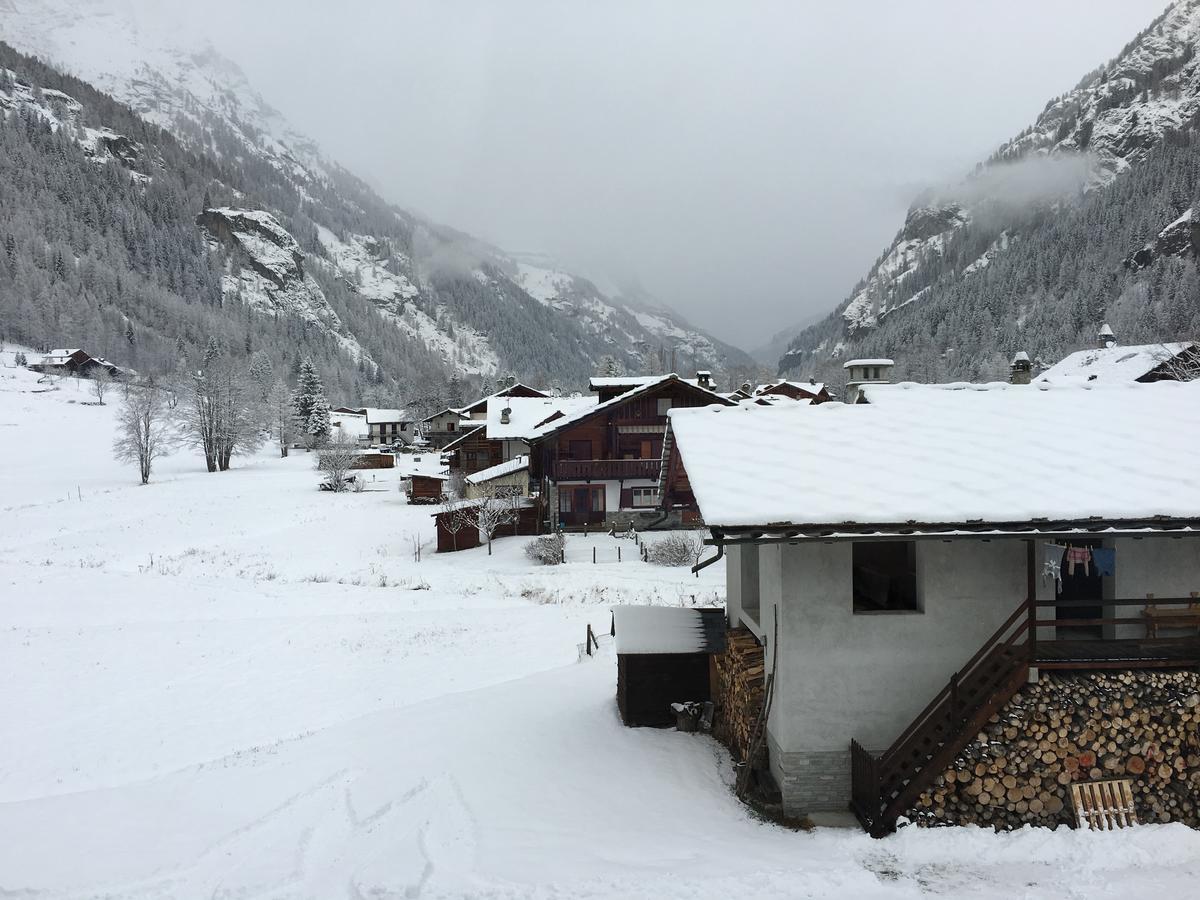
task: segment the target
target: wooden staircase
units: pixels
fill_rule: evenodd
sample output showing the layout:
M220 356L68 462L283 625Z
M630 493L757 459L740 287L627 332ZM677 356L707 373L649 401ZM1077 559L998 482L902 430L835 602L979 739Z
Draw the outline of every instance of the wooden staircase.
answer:
M893 832L897 820L981 729L990 717L1012 697L1027 680L1030 666L1030 607L1028 601L1019 606L963 668L954 674L946 685L883 755L874 757L856 741L851 741L852 791L851 808L865 829L876 838Z

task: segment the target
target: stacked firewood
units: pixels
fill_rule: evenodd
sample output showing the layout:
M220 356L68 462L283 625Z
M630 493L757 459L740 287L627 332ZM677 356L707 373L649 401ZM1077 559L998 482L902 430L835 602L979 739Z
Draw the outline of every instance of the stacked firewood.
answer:
M745 761L764 700L764 650L752 633L744 628L728 631L726 651L713 657L717 676L714 691L715 712L713 734L729 748L737 761ZM765 740L759 750L757 763L765 762Z
M920 824L982 824L1004 829L1031 823L1037 825L1074 824L1070 784L1118 777L1130 779L1139 822L1180 822L1200 827L1200 672L1134 670L1109 673L1063 674L1044 673L1036 684L1025 686L989 723L922 795L907 816Z

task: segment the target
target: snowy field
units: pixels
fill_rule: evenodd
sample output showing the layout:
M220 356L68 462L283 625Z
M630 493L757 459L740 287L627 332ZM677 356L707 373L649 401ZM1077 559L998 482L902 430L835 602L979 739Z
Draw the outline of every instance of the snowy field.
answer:
M102 408L74 381L49 392L0 354L0 877L2 898L351 898L1100 897L1195 896L1200 870L1200 836L1177 824L1112 835L1034 831L998 836L972 829L907 830L880 842L845 828L796 833L756 820L732 797L730 757L709 737L621 727L614 707L615 665L610 654L578 662L586 623L605 631L615 603L710 604L724 595L720 566L694 576L638 562L629 542L571 536L566 566L538 569L525 559L519 537L457 554L435 555L430 508L408 507L392 472L378 472L368 491L336 496L317 491L311 455L265 452L211 475L191 450L157 463L152 485L139 487L134 469L110 459L116 392Z

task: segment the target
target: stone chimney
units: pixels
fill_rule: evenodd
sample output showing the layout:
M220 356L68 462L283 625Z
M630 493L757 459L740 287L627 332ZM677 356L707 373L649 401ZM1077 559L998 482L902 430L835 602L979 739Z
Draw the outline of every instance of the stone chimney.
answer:
M1097 337L1097 342L1098 348L1103 349L1111 348L1116 345L1117 341L1115 334L1109 325L1106 323L1100 327Z
M862 389L865 385L890 383L892 369L894 365L894 361L890 359L854 359L845 363L844 367L847 377L845 388L844 402L848 404L858 403L862 394Z
M1010 383L1016 385L1027 385L1031 383L1032 377L1032 364L1028 355L1025 351L1020 351L1015 354L1010 366Z
M696 377L697 383L700 387L712 390L713 384L712 375L711 371L705 370L698 370L696 373Z
M741 386L741 391L748 396L753 395L753 387L750 381L744 381Z
M511 407L506 405L501 411L500 418L500 424L509 424L511 419Z

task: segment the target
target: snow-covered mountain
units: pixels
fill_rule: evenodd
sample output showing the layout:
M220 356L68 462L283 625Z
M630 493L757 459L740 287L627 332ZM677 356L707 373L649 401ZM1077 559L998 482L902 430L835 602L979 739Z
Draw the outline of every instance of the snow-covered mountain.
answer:
M633 302L601 292L588 281L555 268L539 268L474 239L387 204L358 178L324 156L315 142L295 131L255 90L238 67L207 44L167 31L119 0L0 0L0 39L100 88L177 137L187 147L246 172L247 184L213 201L241 213L240 223L267 222L280 241L256 246L266 252L290 242L305 260L306 273L286 284L266 276L252 264L224 274L225 291L261 310L288 311L350 346L366 342L333 314L320 274L369 302L406 337L421 343L451 373L489 378L504 372L579 383L609 355L631 370L674 356L678 368L709 368L721 375L750 361L744 354L707 336L669 312L637 308ZM223 242L208 228L223 217L205 215L205 235L243 259L254 230L225 230Z
M981 276L1002 256L1016 254L1048 255L1055 245L1030 246L1029 237L1050 214L1079 208L1081 202L1120 192L1115 183L1128 173L1151 164L1165 143L1194 131L1200 112L1200 61L1195 52L1200 33L1200 1L1178 0L1109 62L1085 76L1075 88L1051 100L1030 127L1005 144L961 183L924 196L913 205L901 230L844 303L830 317L798 334L779 363L782 371L832 372L838 360L864 353L867 345L904 357L905 343L888 335L919 330L891 322L922 317L918 309L952 292L964 303L978 303L988 290L991 279ZM1145 240L1177 218L1195 197L1181 195ZM963 353L963 340L935 348ZM1012 294L1034 284L1009 282L1006 289ZM928 335L936 341L940 312ZM1061 335L1069 343L1076 335Z

